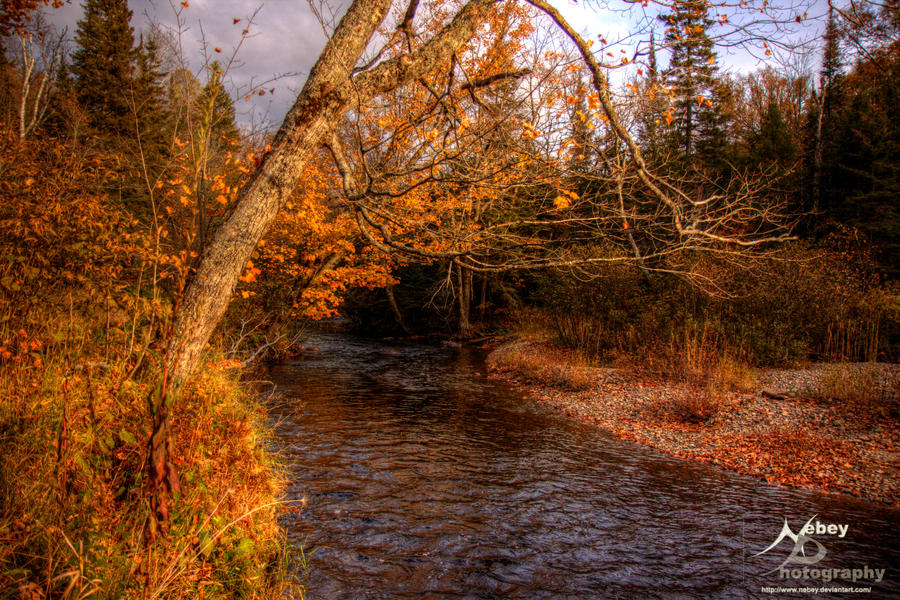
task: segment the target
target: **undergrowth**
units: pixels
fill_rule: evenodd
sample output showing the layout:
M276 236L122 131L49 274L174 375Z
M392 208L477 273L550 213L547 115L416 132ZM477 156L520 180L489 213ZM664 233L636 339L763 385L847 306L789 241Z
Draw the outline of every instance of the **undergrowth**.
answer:
M2 332L0 379L5 400L0 409L0 588L24 598L167 598L282 597L288 556L276 519L285 481L267 447L264 409L241 387L237 371L210 362L191 380L173 411L175 462L181 477L182 493L174 499L167 534L149 543L144 532L149 510L144 481L148 423L146 400L156 376L151 368L140 376L131 375L127 361L99 362L87 352L92 342L86 338L54 344L22 330Z
M66 142L20 142L0 125L0 145L6 171L0 186L6 195L0 207L0 379L0 585L0 597L43 598L281 598L292 589L286 583L290 558L276 521L285 480L269 446L264 410L241 382L232 362L213 355L200 366L172 410L173 461L181 479L181 493L171 500L166 534L151 541L146 533L149 508L145 478L150 420L147 399L158 380L167 327L185 272L178 248L163 246L159 236L106 193L121 174L108 167L117 160L92 146Z
M651 404L642 412L651 419L690 425L704 425L714 419L723 409L723 400L713 390L681 390Z

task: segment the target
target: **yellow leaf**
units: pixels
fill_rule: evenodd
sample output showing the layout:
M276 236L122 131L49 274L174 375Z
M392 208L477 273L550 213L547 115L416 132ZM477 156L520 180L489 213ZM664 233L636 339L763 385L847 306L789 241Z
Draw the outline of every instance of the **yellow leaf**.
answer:
M570 200L566 196L559 195L554 198L553 203L556 209L561 210L567 208L570 204Z

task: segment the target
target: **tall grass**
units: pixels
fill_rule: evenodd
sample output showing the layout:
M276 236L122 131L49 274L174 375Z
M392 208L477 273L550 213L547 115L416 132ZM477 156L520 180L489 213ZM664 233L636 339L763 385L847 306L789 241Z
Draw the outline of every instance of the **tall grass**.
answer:
M874 364L836 364L827 366L821 376L818 393L820 399L839 411L852 414L859 422L873 422L884 418L895 419L900 418L900 382L888 371L880 369Z
M527 342L522 342L491 353L487 364L490 369L506 372L526 382L544 385L570 391L587 391L598 384L596 371L586 362L569 351L543 343L534 344Z
M54 339L51 331L1 330L0 371L0 453L0 590L15 590L24 598L109 598L282 597L287 553L276 519L285 481L276 462L269 453L264 410L240 384L237 371L220 368L213 360L191 381L173 412L175 460L182 481L182 493L174 499L166 535L149 542L145 532L149 509L144 482L148 421L146 401L157 376L151 367L139 375L131 374L133 363L106 351L106 334L74 327Z

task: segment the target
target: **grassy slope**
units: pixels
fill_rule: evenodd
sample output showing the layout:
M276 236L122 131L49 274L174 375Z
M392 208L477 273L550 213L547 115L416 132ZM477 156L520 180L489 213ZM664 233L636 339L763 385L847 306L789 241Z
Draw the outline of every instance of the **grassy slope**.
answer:
M184 490L175 503L168 535L147 546L144 531L148 510L143 483L148 425L146 398L152 387L152 375L129 379L124 362L92 366L86 355L68 361L17 331L9 341L21 348L0 363L3 402L0 411L0 590L15 590L23 598L140 597L182 598L209 597L282 597L284 550L277 519L277 504L285 484L274 458L267 452L265 413L255 398L241 387L235 371L209 364L193 379L173 413L175 459Z

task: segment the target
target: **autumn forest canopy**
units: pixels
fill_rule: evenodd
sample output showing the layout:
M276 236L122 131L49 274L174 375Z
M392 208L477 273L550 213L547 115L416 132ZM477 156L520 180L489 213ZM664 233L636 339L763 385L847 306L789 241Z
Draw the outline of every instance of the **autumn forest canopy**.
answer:
M271 82L235 92L233 76L254 36L272 36L244 14L232 18L241 42L230 48L205 38L201 55L185 55L184 33L135 13L126 0L88 0L73 31L54 27L55 1L4 2L0 14L0 187L0 368L3 394L12 400L2 414L5 449L33 470L32 489L16 498L3 491L0 526L9 514L22 529L0 554L0 574L23 585L57 575L53 551L73 560L58 531L103 531L79 560L104 565L106 591L144 585L168 592L201 581L263 581L276 548L272 509L258 512L195 564L193 583L182 583L166 566L129 563L148 538L161 545L197 531L190 507L216 505L215 489L233 479L254 482L248 497L230 497L220 511L226 522L277 496L278 485L261 474L270 468L253 424L261 421L231 368L292 357L311 329L337 326L371 335L479 338L539 321L563 344L599 362L638 355L670 362L697 340L751 366L781 365L800 360L897 361L900 341L900 6L896 0L852 0L825 5L782 2L679 0L587 4L598 24L566 22L563 1L357 0L335 19L322 3L309 4L329 40L278 131L251 130L238 116L251 99L275 93ZM206 462L195 462L209 450L254 456L227 473ZM601 30L603 14L617 14L631 29L625 36ZM178 1L169 20L181 24L201 9ZM190 432L211 420L227 424L207 441ZM123 511L112 532L91 515ZM30 494L52 499L34 511L19 504ZM259 562L245 560L247 542L257 545ZM0 489L20 467L2 467Z

